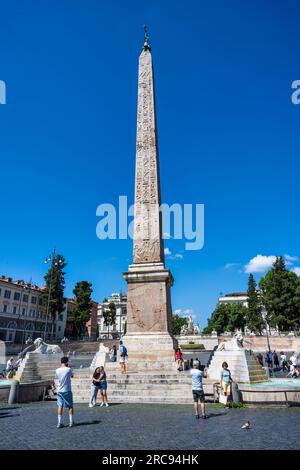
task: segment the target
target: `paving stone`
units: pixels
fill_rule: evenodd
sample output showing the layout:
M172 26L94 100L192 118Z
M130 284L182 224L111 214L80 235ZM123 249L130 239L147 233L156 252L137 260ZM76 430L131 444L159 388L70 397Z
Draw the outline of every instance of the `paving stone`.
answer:
M300 449L300 408L283 408L233 409L225 410L216 405L207 405L207 411L210 416L209 420L198 420L194 418L192 405L168 405L116 404L106 408L95 407L91 409L83 404L76 405L74 419L77 425L73 428L56 429L56 404L54 401L15 405L0 404L0 449L84 449L107 450L141 449L154 450L166 449L170 450L233 449ZM241 426L248 419L251 424L251 429L242 431ZM66 413L63 420L68 425L68 418Z

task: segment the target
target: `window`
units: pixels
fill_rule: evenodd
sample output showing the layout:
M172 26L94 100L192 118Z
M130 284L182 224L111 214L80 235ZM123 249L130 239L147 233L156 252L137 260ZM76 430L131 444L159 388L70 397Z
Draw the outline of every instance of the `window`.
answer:
M42 317L42 310L38 310L38 318L41 319Z
M20 293L16 292L14 294L14 300L19 301L20 299Z
M17 314L17 306L13 306L13 314Z
M37 302L37 297L36 296L32 296L31 298L31 302L32 304L36 304Z
M41 296L39 299L39 304L40 306L43 305L43 300Z
M61 326L59 326L58 329L59 333L61 330Z
M23 302L26 302L27 303L29 299L29 298L28 294L23 294Z
M3 313L7 313L8 309L8 305L6 304L4 304L3 307Z
M9 299L11 298L11 291L9 290L5 290L4 293L4 298Z
M25 316L26 310L26 309L24 306L22 309L22 315Z
M59 321L63 321L63 315L61 314L59 314Z
M29 316L33 318L34 318L35 314L35 310L34 309L30 309L30 315Z

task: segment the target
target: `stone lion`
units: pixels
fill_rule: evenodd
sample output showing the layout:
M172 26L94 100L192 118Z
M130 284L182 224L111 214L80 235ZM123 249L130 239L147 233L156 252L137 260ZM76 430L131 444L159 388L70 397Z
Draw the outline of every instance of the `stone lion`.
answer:
M240 333L235 333L233 338L230 340L221 342L218 347L217 350L218 351L234 351L243 349L243 335Z
M50 345L44 342L45 341L41 338L37 338L34 342L35 350L32 352L34 353L49 354L63 354L63 352L59 346L57 345Z

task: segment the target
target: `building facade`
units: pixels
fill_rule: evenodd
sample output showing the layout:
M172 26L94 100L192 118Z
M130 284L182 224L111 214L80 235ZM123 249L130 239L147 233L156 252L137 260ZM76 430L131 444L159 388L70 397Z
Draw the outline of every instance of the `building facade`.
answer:
M56 340L60 340L64 337L66 325L66 316L65 312L55 315L54 319L50 314L46 322L46 310L42 299L44 288L28 283L26 283L22 280L14 280L10 277L0 276L0 340L19 344L23 345L29 337L34 340L38 337L45 338L45 327L47 330L46 339Z
M123 295L122 293L112 293L109 297L104 299L103 303L98 305L98 318L99 338L102 339L117 339L121 337L125 334L126 329L127 313L127 295ZM106 325L104 315L105 311L109 310L109 303L114 303L116 307L116 319L114 325Z
M0 279L0 339L4 341L23 344L28 337L34 339L40 336L44 337L45 326L46 322L45 317L45 310L42 304L42 294L43 290L39 287L31 284L27 284L22 280L16 281L9 277L1 276ZM51 332L51 322L48 322L47 329L49 335Z

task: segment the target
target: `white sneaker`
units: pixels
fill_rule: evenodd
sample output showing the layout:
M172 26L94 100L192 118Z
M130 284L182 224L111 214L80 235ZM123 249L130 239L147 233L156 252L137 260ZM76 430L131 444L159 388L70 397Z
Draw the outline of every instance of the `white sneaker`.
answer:
M64 426L62 423L58 423L57 426L58 429L61 428L65 427Z
M109 404L106 402L105 406L108 407L109 407Z
M104 402L103 401L100 405L100 407L103 407L104 406Z
M96 405L94 405L90 403L89 406L91 408L95 406Z

